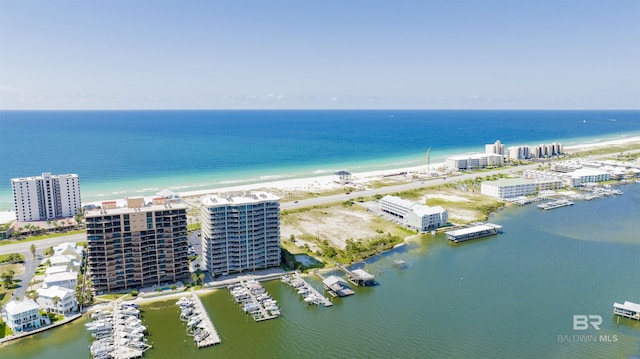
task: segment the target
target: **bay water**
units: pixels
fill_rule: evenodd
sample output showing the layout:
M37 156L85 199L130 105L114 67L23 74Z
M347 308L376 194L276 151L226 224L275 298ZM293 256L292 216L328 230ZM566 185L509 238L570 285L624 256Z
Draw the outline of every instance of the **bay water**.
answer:
M640 302L640 237L637 232L640 210L640 183L617 187L625 194L577 204L544 212L534 205L509 207L493 215L490 220L504 226L502 234L459 244L448 243L442 234L424 236L395 249L356 265L376 274L380 285L369 288L357 288L354 296L333 299L334 306L328 308L309 306L289 287L278 281L265 282L265 287L281 306L282 316L276 319L257 323L242 313L226 289L216 290L201 296L223 341L220 345L202 349L195 349L191 338L187 337L174 300L157 302L144 306L143 318L151 333L149 338L154 347L145 354L145 358L445 358L630 358L640 356L640 322L615 317L612 313L612 303L626 301ZM0 358L89 358L90 337L81 320L60 328L30 337L0 348ZM603 319L600 329L574 330L573 315L599 315ZM407 269L395 268L395 259L407 261ZM321 289L318 278L308 277L310 282Z

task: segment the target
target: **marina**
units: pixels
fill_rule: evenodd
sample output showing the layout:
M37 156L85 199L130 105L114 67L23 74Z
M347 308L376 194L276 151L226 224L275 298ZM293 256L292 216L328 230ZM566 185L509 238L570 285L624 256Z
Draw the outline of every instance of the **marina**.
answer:
M283 276L281 280L282 282L287 284L296 290L302 296L304 301L309 304L322 305L326 307L332 306L333 304L330 300L317 291L314 287L304 280L298 271L294 272L294 273Z
M537 205L537 207L544 210L548 210L562 207L574 205L574 204L575 203L565 199L561 199L553 201L544 203Z
M181 297L176 303L181 309L180 320L186 322L188 336L193 336L194 343L199 349L221 343L221 340L213 323L208 313L204 307L200 299L194 291L191 297Z
M448 240L457 243L474 239L497 234L501 232L502 226L496 224L488 223L481 224L483 223L456 230L445 232L445 234Z
M640 304L632 303L634 302L625 301L624 304L614 303L613 308L614 308L613 313L619 316L640 321Z
M131 303L124 303L120 304L114 301L111 311L107 310L103 310L97 311L91 314L92 322L85 324L87 331L91 332L92 336L95 340L89 347L91 355L95 359L124 359L139 358L143 356L144 352L153 347L147 341L145 334L147 329L142 323L140 316L140 311L138 305Z
M280 314L280 309L277 304L277 301L271 297L257 280L252 279L250 280L243 280L238 283L228 287L235 301L241 306L243 311L251 315L256 322L277 318Z

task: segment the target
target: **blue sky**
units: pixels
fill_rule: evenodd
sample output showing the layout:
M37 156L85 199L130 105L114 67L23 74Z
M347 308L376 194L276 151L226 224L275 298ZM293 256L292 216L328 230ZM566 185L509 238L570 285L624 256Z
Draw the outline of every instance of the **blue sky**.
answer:
M58 1L0 0L0 109L297 109L391 108L434 109L603 109L640 108L640 0L544 0L528 1L506 0L417 0L413 1L339 0L292 0L166 1L126 0Z

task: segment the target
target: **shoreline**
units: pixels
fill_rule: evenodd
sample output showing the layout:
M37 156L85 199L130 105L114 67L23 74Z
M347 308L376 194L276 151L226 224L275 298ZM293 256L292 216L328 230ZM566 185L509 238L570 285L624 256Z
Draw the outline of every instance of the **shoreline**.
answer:
M316 192L365 186L373 182L382 180L386 177L403 173L427 173L427 165L419 165L417 166L396 166L386 169L357 172L352 172L352 186L343 185L333 182L333 174L325 174L317 176L303 177L296 177L287 179L271 181L267 180L251 183L218 187L212 187L188 191L170 191L176 193L183 198L197 198L218 193L247 191L254 190L273 190L291 192L301 191L306 192ZM564 147L565 152L575 152L610 146L634 144L640 144L640 136L632 136L613 139L569 145ZM130 191L122 191L123 195L112 194L113 196L105 196L99 200L83 202L83 205L91 204L98 205L104 201L116 200L128 197L124 194ZM16 216L13 209L0 210L0 224L7 223ZM444 167L445 162L438 162L429 164L429 171L433 172L440 168ZM151 197L168 187L158 187L154 193L145 195ZM483 152L479 145L477 153ZM393 162L387 165L392 166ZM135 193L140 191L131 191Z
M183 198L204 196L218 193L253 190L260 189L275 189L287 191L323 191L340 188L349 187L345 185L334 184L332 175L326 175L314 177L299 178L242 185L219 188L179 192L177 193ZM384 170L369 171L352 173L353 180L351 181L356 185L362 185L381 180L388 176L396 175L401 173L426 172L428 166L410 166L408 167L401 167ZM627 138L574 145L564 147L565 151L574 152L610 146L633 144L635 143L640 144L640 136L636 136ZM435 171L445 165L445 162L430 163L429 171Z

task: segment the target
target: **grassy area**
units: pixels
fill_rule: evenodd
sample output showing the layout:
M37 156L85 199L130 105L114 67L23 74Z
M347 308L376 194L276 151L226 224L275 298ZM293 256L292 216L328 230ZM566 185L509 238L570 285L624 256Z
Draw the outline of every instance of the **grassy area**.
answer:
M25 256L21 254L17 253L8 253L10 254L6 254L0 255L0 264L7 262L15 261L16 262L25 260Z
M194 231L200 230L201 228L201 223L197 223L193 224L188 224L187 226L187 230Z
M0 338L4 338L14 333L13 332L6 323L3 322L1 318L0 320Z
M79 234L83 234L87 231L83 229L81 230L74 230L66 232L55 233L51 233L42 235L35 236L31 236L24 239L14 240L4 240L0 241L0 246L5 245L35 241L38 241L43 239L60 237L65 236Z
M600 147L594 148L575 151L568 151L569 154L577 156L604 155L602 154L620 154L626 151L640 150L640 144L632 143L633 144L619 145L615 145L604 147ZM633 157L637 159L637 156Z
M110 294L106 294L98 296L95 297L96 300L103 301L111 301L116 300L121 298L124 300L130 294L128 293L114 293Z

